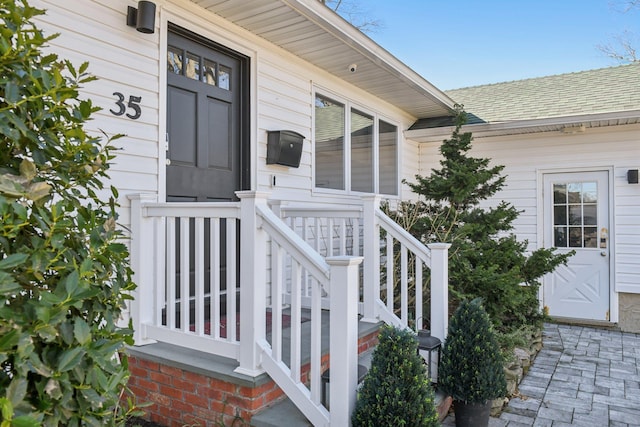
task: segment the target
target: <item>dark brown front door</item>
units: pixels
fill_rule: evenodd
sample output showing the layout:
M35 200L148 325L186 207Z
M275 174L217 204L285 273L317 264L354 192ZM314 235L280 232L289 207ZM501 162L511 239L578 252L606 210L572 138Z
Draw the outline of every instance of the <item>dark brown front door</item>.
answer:
M247 153L245 123L248 123L244 107L246 103L248 58L224 48L175 26L170 26L168 38L167 71L167 133L168 143L166 181L167 201L225 201L236 200L235 191L245 189L248 178L245 158Z

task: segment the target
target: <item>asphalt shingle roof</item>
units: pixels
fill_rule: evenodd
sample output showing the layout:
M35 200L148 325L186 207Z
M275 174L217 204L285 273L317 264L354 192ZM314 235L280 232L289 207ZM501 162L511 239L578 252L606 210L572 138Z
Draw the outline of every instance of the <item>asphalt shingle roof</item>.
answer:
M640 110L640 62L619 66L522 80L449 90L444 92L458 103L464 105L464 109L469 115L469 124L559 117L595 113L601 113ZM431 119L417 121L411 129L442 126Z

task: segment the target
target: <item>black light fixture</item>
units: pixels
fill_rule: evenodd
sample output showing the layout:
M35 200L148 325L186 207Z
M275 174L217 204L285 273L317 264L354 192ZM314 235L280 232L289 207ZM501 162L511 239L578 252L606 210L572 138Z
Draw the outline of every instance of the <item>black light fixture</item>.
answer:
M154 33L155 29L155 25L156 5L152 1L138 1L138 8L128 6L127 17L127 25L130 26L135 27L137 31L148 34Z
M629 169L627 173L627 179L629 184L638 184L639 182L639 170L637 169Z
M436 337L431 336L430 330L419 329L417 336L418 342L418 353L424 358L428 365L427 366L429 377L433 384L437 384L437 373L440 360L440 356L442 341ZM427 351L426 358L425 355L421 354L421 351Z

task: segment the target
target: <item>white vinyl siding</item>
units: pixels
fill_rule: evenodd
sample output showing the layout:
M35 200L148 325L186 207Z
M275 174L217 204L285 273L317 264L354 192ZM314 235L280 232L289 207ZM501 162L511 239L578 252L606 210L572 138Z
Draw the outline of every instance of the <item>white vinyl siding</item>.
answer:
M610 227L614 233L611 237L614 245L614 289L619 292L640 293L640 205L640 184L627 184L627 170L639 168L640 148L638 141L640 128L636 125L590 129L583 133L574 135L565 135L558 133L547 133L525 136L475 138L472 152L474 156L491 158L491 164L506 165L503 174L507 176L505 188L487 204L494 204L503 199L511 203L522 213L514 223L515 231L519 238L528 240L530 249L541 247L542 225L539 221L542 206L538 207L539 197L538 181L541 172L566 171L609 170L613 168L613 191L610 196L613 215ZM421 145L420 158L420 173L427 175L432 168L439 168L439 141Z
M167 20L251 57L251 130L251 189L271 192L271 199L311 203L359 203L359 194L318 193L313 184L313 134L314 95L317 87L326 88L328 93L338 93L354 105L365 105L386 121L398 127L399 150L403 150L402 130L407 129L416 119L381 99L343 81L250 33L225 21L217 15L207 12L190 2L172 1L158 3L155 34L143 34L126 25L127 6L135 5L127 0L32 0L33 6L47 10L46 14L37 18L37 24L46 34L61 33L59 37L51 41L48 49L77 65L89 61L89 71L99 80L82 85L81 97L90 98L95 105L102 108L86 126L93 134L101 137L103 130L107 135L124 134L114 145L119 148L110 170L111 184L119 189L121 209L119 222L124 226L129 226L128 193L152 193L164 198L165 137L163 131L165 120L165 85L164 81L166 25ZM266 164L267 130L291 130L305 136L299 168ZM115 92L122 93L127 103L129 96L141 96L141 117L136 120L112 114L109 109L117 110ZM399 151L397 165L405 153ZM402 168L397 172L402 177Z
M58 37L51 41L47 50L57 53L61 59L69 59L77 69L85 61L89 62L88 72L99 79L82 85L80 97L89 99L102 110L93 115L93 120L87 122L86 128L91 134L105 139L103 132L108 136L123 134L122 138L114 141L113 145L119 148L109 171L111 179L110 184L118 188L120 195L119 203L124 207L128 207L127 193L158 192L158 123L159 119L158 74L158 33L139 38L140 34L134 31L134 37L126 23L126 13L129 2L122 0L67 1L55 0L32 0L32 6L45 9L47 14L37 17L37 26L47 35L61 33ZM121 92L125 97L125 105L131 95L140 96L142 114L138 120L132 120L124 115L115 117L109 109L118 110L113 92ZM120 224L129 225L128 209L121 209Z

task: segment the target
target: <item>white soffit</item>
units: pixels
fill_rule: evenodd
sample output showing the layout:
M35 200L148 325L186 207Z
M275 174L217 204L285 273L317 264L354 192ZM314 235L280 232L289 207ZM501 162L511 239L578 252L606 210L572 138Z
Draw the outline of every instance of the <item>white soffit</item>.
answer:
M317 0L190 0L194 3L259 36L346 81L400 108L417 118L439 117L449 115L453 109L454 101L414 71ZM348 70L351 63L357 64L357 71L353 73Z

